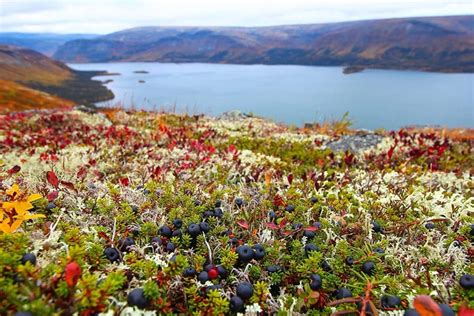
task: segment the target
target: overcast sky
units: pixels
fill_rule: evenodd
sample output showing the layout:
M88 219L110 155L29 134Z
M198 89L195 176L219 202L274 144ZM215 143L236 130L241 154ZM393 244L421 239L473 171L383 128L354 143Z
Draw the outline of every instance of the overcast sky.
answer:
M318 23L377 18L474 14L473 0L321 0L152 0L0 0L0 31L74 33L90 33L103 34L137 26L164 25L225 26L255 26L289 24Z

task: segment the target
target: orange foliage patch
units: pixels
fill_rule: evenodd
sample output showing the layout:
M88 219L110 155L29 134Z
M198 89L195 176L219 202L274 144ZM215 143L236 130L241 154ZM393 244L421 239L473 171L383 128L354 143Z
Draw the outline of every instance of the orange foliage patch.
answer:
M440 308L436 302L430 297L427 295L417 295L413 303L414 306L417 312L422 316L442 316L442 312Z
M64 108L70 108L75 104L71 101L67 100L39 91L32 89L11 81L4 80L0 80L0 113L5 113L15 111L19 111L37 109Z

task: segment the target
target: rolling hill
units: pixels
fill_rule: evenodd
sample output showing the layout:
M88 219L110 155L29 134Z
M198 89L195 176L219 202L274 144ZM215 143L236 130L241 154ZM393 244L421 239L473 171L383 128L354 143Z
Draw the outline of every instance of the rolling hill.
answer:
M43 33L29 33L7 32L0 32L0 43L6 45L11 45L25 47L39 52L47 56L51 57L57 49L61 45L68 41L79 39L89 39L99 36L92 34L65 34Z
M46 102L56 97L69 100L67 104L76 103L90 103L109 99L113 97L112 92L102 85L99 81L92 80L90 79L101 72L88 72L76 71L61 62L50 59L46 56L32 50L14 46L0 45L0 79L5 87L1 91L0 106L5 107L7 103L12 104L17 101L24 100L29 96L33 99L37 97ZM32 89L37 90L38 93L31 92ZM54 100L53 104L61 101L59 100ZM39 94L39 91L49 94Z
M290 64L313 65L336 65L378 68L410 69L451 72L474 72L474 16L433 17L375 20L322 24L276 26L272 27L143 27L130 29L90 39L81 39L69 41L62 45L54 55L56 59L68 62L133 62L137 61L234 63L239 64Z
M0 74L0 79L23 82L36 83L40 82L42 83L55 85L73 77L73 73L71 69L61 62L55 61L38 52L31 50L13 46L0 45L0 63L1 67Z

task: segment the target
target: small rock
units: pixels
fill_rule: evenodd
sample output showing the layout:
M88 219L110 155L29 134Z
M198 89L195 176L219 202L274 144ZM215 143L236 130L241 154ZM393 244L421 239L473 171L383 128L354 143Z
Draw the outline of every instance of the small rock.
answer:
M367 133L363 134L349 135L342 136L339 140L329 142L326 146L335 152L341 151L343 152L348 151L353 152L357 152L366 150L379 144L382 140L383 136L371 133Z
M231 121L240 120L246 119L252 116L238 110L231 110L233 111L229 111L222 113L219 117L218 115L218 119L223 120L229 120Z

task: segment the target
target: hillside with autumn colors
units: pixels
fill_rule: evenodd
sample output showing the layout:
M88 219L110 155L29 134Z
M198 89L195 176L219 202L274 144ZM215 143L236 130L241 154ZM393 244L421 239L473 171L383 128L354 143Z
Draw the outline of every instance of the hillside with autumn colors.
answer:
M19 110L30 108L50 108L96 102L113 98L112 92L105 87L98 81L91 80L90 78L102 72L82 72L73 70L63 63L52 59L40 53L27 49L14 46L0 45L0 79L2 83L0 98L0 111Z
M68 100L62 99L41 91L35 90L14 82L5 80L0 80L0 113L5 113L17 111L58 108L69 107L73 106L73 102Z

